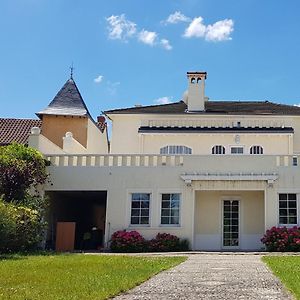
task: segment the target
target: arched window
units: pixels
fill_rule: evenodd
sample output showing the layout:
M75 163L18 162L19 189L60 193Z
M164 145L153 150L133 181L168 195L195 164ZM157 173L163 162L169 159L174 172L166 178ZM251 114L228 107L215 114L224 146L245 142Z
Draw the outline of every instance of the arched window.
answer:
M263 150L262 146L256 145L254 147L253 145L250 149L250 154L263 154Z
M212 147L212 154L225 154L225 147L221 145L216 145Z
M180 145L169 145L171 146L166 146L161 148L160 150L160 154L192 154L192 149L188 147Z

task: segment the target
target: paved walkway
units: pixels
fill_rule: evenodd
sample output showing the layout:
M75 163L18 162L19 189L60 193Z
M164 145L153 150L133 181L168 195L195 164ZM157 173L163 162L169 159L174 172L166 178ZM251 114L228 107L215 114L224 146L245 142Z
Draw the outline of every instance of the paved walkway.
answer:
M114 298L116 300L141 299L161 300L168 299L187 299L191 300L206 299L231 299L249 299L253 300L260 299L293 299L282 286L278 279L271 273L261 260L261 256L249 254L245 255L199 254L194 255L190 255L187 261L170 270L160 273L144 283L126 293Z

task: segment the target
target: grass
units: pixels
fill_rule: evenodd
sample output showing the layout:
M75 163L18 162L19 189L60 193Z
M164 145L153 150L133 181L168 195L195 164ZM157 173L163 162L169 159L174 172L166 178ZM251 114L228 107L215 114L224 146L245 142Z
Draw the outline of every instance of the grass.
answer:
M276 276L280 278L280 279L289 290L295 295L296 299L300 299L300 256L266 256L262 258L264 262L268 265Z
M5 257L0 260L0 299L32 300L41 299L45 300L52 299L58 300L73 299L87 300L88 299L105 299L134 287L159 272L170 268L184 261L185 257L148 257L110 256L70 254L64 255L10 256Z

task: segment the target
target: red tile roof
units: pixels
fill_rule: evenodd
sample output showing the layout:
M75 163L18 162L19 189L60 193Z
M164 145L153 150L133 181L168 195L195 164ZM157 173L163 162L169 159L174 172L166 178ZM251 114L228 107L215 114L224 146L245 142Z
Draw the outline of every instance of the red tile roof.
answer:
M32 127L38 127L40 128L42 124L42 120L32 119L20 119L4 118L0 118L0 145L7 145L13 143L11 142L15 142L28 145L28 138Z

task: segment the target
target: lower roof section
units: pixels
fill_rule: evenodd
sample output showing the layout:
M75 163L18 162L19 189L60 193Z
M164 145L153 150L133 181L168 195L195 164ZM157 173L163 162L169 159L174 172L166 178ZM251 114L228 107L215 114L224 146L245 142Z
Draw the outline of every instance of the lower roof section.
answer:
M165 127L163 126L159 127L141 126L139 129L139 133L294 133L294 129L291 127L169 127L171 126Z

